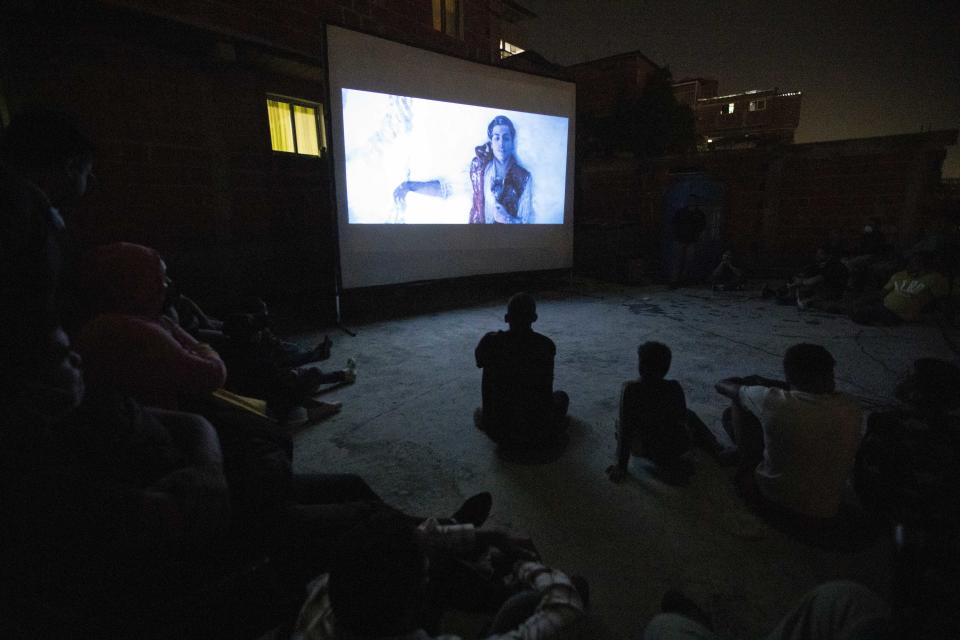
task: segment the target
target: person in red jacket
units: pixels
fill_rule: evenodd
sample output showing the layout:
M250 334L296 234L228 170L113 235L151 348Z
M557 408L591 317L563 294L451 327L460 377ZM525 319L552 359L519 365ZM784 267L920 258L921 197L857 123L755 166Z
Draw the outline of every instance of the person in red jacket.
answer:
M178 409L181 399L204 396L223 386L227 373L223 361L209 345L199 342L163 313L168 283L165 265L158 252L147 247L128 243L117 243L96 248L83 258L80 276L94 314L79 334L78 349L86 363L86 373L89 385L111 387L148 405L169 409Z

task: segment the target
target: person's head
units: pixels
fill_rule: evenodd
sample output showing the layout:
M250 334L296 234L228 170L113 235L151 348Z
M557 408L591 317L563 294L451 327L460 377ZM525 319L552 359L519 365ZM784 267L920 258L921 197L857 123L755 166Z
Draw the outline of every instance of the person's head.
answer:
M671 364L672 356L671 350L663 343L653 341L649 341L642 344L638 347L638 367L641 378L645 380L656 380L663 379L669 370Z
M924 273L928 271L932 268L934 261L933 253L928 251L917 251L908 257L907 269L910 273L915 275Z
M331 606L338 624L351 636L375 638L401 636L419 628L418 620L426 598L428 560L419 547L409 526L392 517L372 519L347 533L338 545L329 575L329 594Z
M514 125L510 119L502 115L498 115L488 124L488 139L495 158L500 162L504 162L513 156L515 150L516 132Z
M921 358L914 363L914 371L896 386L896 397L903 402L923 410L938 412L948 412L960 407L960 368L947 361L931 358Z
M790 387L798 390L813 393L829 393L835 391L834 369L835 361L831 354L822 346L808 343L799 343L788 348L784 356L783 365L786 380Z
M115 243L98 247L85 254L80 266L80 282L90 297L88 301L92 313L115 313L156 317L162 313L166 302L169 281L166 275L166 266L159 253L150 248L130 243Z
M53 421L68 413L79 405L84 395L84 388L80 356L71 349L68 337L59 325L51 318L34 318L29 322L23 322L21 317L21 323L5 325L2 353L4 363L2 381L2 395L33 415L39 415Z
M528 293L522 292L513 295L508 302L507 311L503 319L513 328L528 328L537 320L536 305L534 298Z
M721 257L721 262L728 264L732 262L733 256L732 251L728 249L724 251Z
M94 146L65 114L46 109L36 108L22 112L14 117L5 131L0 142L0 156L5 164L34 183L43 190L53 205L58 207L71 204L83 196L92 177Z

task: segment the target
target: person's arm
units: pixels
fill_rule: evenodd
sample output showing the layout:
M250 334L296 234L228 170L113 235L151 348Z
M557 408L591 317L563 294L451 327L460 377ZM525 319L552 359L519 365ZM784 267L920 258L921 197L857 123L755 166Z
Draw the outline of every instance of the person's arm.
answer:
M405 199L407 194L411 192L434 197L445 197L445 190L441 181L437 179L427 181L404 181L395 189L393 195L395 204L401 207L405 205Z
M783 389L785 390L789 388L789 385L784 381L768 378L755 374L737 379L742 386L760 386Z
M157 369L170 379L178 382L178 387L186 392L199 394L211 392L223 386L226 380L226 368L219 356L210 346L195 340L185 331L168 320L163 328L158 326L153 329L150 340Z
M483 368L489 364L489 334L487 334L479 342L475 350L475 357L477 368Z
M611 481L620 482L628 474L628 465L631 452L630 448L637 419L634 409L635 405L632 396L630 382L624 384L621 393L619 415L616 428L616 464L608 467L606 471Z
M167 410L151 407L143 407L143 411L157 420L170 436L173 443L186 457L191 464L204 466L209 465L223 467L223 457L219 439L214 428L206 419L201 416L184 412Z
M715 390L722 395L730 399L735 403L739 403L740 399L739 392L742 385L743 385L742 378L736 377L732 377L730 378L722 379L715 384Z
M206 314L195 301L186 296L181 294L178 298L176 304L181 311L181 316L183 311L189 312L198 320L198 329L207 330L222 331L223 324L220 320Z
M534 613L515 629L503 634L488 637L487 640L545 640L561 636L564 632L578 623L584 617L584 608L583 599L566 575L559 571L551 569L537 562L519 562L515 569L515 576L520 583L542 594L542 598Z
M814 276L802 279L799 284L806 287L811 287L821 283L825 280L823 274L819 274Z
M681 425L685 425L687 420L687 408L685 394L681 385L677 381L673 381L673 385L677 396L677 408L679 412L678 417L678 421Z

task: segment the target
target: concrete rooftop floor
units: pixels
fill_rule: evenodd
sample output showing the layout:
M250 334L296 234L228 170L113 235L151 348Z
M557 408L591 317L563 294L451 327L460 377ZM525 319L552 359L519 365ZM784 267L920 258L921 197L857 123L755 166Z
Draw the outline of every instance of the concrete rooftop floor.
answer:
M587 577L592 590L591 638L637 638L658 609L661 596L667 588L680 588L707 609L721 633L749 637L768 631L802 593L825 580L854 578L885 595L889 587L890 543L884 538L865 550L849 553L824 551L795 541L751 515L741 504L731 485L732 469L720 467L702 451L694 452L697 470L688 487L670 486L652 478L633 462L630 479L617 486L603 472L615 457L614 427L621 383L636 376L636 345L647 340L663 341L674 351L670 377L682 383L689 405L716 433L725 403L712 387L722 377L754 373L781 378L781 354L791 343L822 343L836 357L838 388L860 399L868 410L890 402L895 384L919 357L955 358L941 330L931 325L890 328L859 327L845 318L774 305L750 292L717 293L701 288L626 287L576 279L563 289L539 292L536 330L551 337L557 345L555 387L571 394L571 442L561 458L546 465L524 465L501 460L491 442L473 427L472 413L480 403L480 375L472 353L483 332L502 328L506 299L479 306L355 326L356 338L328 328L335 345L327 367L340 367L351 355L358 363L358 382L323 397L344 401L342 413L297 434L295 468L302 472L350 472L362 475L386 501L414 514L447 515L470 494L489 489L495 503L488 524L531 536L548 565ZM314 344L323 332L297 335L302 344Z

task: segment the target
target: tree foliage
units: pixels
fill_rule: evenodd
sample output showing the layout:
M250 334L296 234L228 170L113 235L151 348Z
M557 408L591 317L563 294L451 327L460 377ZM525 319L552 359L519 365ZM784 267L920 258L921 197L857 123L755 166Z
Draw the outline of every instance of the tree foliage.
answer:
M687 106L677 102L672 89L672 74L667 66L653 70L648 76L643 90L636 102L630 106L625 116L630 149L639 158L644 159L685 152L696 147L697 136L693 111Z
M672 75L668 67L654 69L647 77L645 86L639 96L629 96L625 89L616 103L617 107L613 114L603 117L587 117L578 122L578 152L583 156L616 152L630 152L640 159L649 159L693 150L698 142L693 111L688 107L677 102L672 90Z

